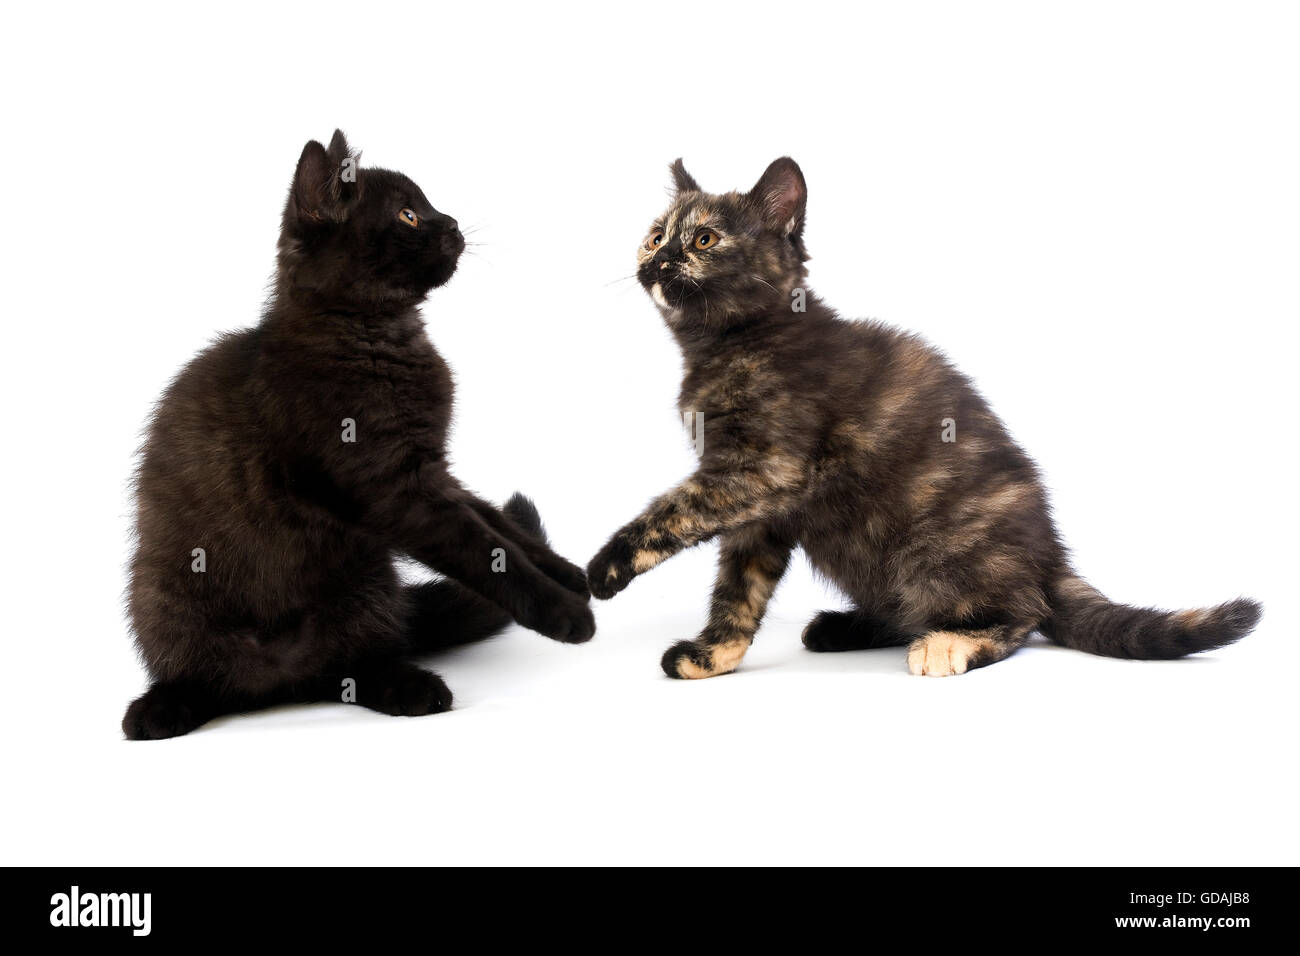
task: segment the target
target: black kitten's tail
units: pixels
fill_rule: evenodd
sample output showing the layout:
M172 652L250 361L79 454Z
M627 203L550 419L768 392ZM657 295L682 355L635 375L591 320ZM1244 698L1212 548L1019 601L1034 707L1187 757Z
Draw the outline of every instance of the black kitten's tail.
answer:
M417 654L468 643L496 635L507 628L513 620L505 610L452 580L444 579L411 585L405 589L410 608L406 630L411 647ZM547 538L539 514L533 502L521 493L515 493L501 510L519 525L546 544Z
M515 492L502 508L503 512L545 544L550 544L539 513L534 503L526 496L519 492Z
M1099 655L1137 659L1173 659L1227 645L1248 634L1258 623L1263 609L1257 601L1241 598L1209 608L1171 612L1115 604L1077 575L1066 573L1048 591L1053 616L1039 628L1043 633L1064 646Z

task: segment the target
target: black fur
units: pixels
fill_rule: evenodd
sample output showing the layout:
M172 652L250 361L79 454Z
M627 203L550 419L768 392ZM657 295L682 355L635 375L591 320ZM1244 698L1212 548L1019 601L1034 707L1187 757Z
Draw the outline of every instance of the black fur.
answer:
M418 307L428 292L451 278L465 244L454 219L436 210L412 181L396 171L358 168L341 131L326 148L313 140L303 150L283 214L275 289L256 328L222 336L179 374L157 406L137 474L137 546L132 563L129 603L136 643L154 684L128 709L122 728L130 739L175 736L219 714L288 701L340 700L350 680L358 703L386 713L414 715L447 710L453 697L441 680L402 657L489 636L515 621L557 640L582 643L595 633L583 571L549 550L533 504L518 494L501 511L463 488L449 472L444 448L454 392L449 368L427 339ZM397 553L407 554L446 576L439 582L403 587L393 564Z

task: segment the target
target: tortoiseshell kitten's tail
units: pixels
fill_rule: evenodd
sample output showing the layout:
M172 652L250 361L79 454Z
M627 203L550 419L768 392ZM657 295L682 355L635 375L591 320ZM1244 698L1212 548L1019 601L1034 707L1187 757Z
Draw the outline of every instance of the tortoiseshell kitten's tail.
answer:
M1059 578L1048 593L1053 615L1038 628L1046 635L1064 646L1098 655L1135 659L1172 659L1225 646L1243 637L1257 625L1262 612L1261 604L1250 599L1241 598L1212 607L1170 612L1113 603L1079 576L1071 573Z

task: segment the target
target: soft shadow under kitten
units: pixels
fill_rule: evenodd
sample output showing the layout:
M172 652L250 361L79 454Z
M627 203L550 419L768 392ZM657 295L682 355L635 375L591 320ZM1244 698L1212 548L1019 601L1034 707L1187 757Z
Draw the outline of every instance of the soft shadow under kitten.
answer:
M1122 658L1174 658L1224 645L1251 631L1261 614L1259 604L1243 598L1208 609L1168 612L1113 604L1072 571L1055 529L1037 470L967 379L921 339L875 322L845 322L805 287L805 180L796 163L776 159L749 193L707 194L677 161L672 167L677 195L640 246L638 275L682 349L685 367L679 406L695 431L699 470L614 535L587 567L591 591L605 599L680 550L719 537L720 560L708 622L698 638L671 646L661 664L671 677L701 678L733 671L743 659L794 547L802 547L816 569L852 599L852 610L822 612L804 629L803 642L814 652L908 644L908 670L917 675L955 675L1003 659L1038 629L1065 646Z
M549 550L533 504L518 494L501 511L464 489L449 472L445 449L453 392L451 373L428 339L417 307L429 291L451 279L465 244L454 219L435 210L415 183L398 172L360 167L337 130L328 148L313 140L303 149L283 214L274 292L257 327L222 336L179 374L157 405L137 475L137 547L131 567L129 606L136 641L153 683L127 710L122 728L129 739L162 738L186 733L217 715L294 701L350 701L393 715L421 715L447 710L453 697L441 679L405 659L410 655L490 636L514 621L562 642L586 642L595 630L582 571ZM403 586L393 565L400 552L447 576L435 582Z

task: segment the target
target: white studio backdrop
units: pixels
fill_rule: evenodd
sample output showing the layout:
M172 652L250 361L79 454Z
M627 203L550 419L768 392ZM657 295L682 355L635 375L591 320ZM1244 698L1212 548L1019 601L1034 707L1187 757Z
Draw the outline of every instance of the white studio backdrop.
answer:
M11 12L0 46L8 185L4 199L6 610L4 841L8 863L836 862L841 863L1294 863L1295 479L1295 348L1300 262L1300 13L1290 4L1181 3L588 6L313 3L294 7L34 6ZM301 146L339 126L369 163L402 169L481 243L424 308L431 338L456 371L458 408L451 450L461 480L497 501L519 488L536 498L559 551L583 565L615 529L692 468L691 451L675 411L679 354L632 275L635 247L666 200L667 164L679 155L707 190L748 189L773 157L793 155L809 180L810 285L848 317L873 316L924 334L971 376L1043 470L1079 570L1115 600L1188 608L1247 594L1265 602L1264 623L1241 644L1192 661L1152 664L1103 660L1038 644L987 670L944 682L908 677L901 649L816 658L798 644L804 622L841 601L796 560L740 673L707 682L669 682L658 670L659 653L703 624L715 550L708 545L670 561L597 610L597 639L576 649L519 630L437 661L459 704L450 715L403 721L337 705L222 720L186 738L137 746L119 740L121 710L144 685L121 611L131 512L127 483L145 416L168 379L218 331L255 323L271 271L280 208Z

